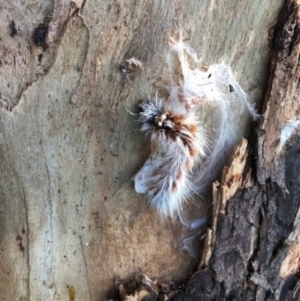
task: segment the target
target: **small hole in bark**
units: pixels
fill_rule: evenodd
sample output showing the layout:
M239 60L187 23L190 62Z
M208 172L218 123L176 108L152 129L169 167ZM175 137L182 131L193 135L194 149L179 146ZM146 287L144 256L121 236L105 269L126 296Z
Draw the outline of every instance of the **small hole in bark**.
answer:
M46 45L46 40L48 28L44 25L40 24L35 30L33 37L33 39L36 45L39 46L45 47L47 44Z
M38 62L40 63L42 60L43 54L39 54L38 57Z
M10 27L10 36L13 37L17 34L17 31L14 20L12 20L9 25Z

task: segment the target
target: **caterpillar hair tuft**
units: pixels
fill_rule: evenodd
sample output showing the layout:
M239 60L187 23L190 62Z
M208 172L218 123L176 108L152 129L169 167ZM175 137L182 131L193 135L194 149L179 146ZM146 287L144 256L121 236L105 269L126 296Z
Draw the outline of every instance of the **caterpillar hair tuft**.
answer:
M151 144L151 154L142 168L134 177L136 192L146 194L150 202L151 206L156 208L164 216L173 216L181 210L183 202L189 198L194 190L193 184L191 179L194 166L204 157L206 153L207 139L203 130L193 113L187 113L183 106L181 112L175 104L168 103L169 107L162 100L148 101L139 104L140 112L139 119L142 124L141 130L147 134L150 138Z

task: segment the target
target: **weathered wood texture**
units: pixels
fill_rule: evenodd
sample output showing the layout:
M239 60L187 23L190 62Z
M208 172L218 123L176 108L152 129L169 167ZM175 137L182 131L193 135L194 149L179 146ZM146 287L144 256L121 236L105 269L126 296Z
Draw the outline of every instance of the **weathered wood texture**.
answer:
M184 279L198 263L173 246L180 233L180 226L167 221L161 221L155 212L149 210L144 198L135 194L130 180L148 155L146 140L140 133L135 119L127 110L134 111L137 101L156 91L154 87L165 67L163 63L168 34L173 30L176 22L182 26L186 39L202 57L206 65L224 60L231 64L237 78L252 100L258 102L263 94L267 77L268 55L267 39L268 29L273 25L284 0L195 1L115 1L103 0L69 1L2 1L0 15L0 107L0 284L1 300L71 300L74 292L76 300L102 300L116 276L125 277L138 270L154 277ZM133 56L142 61L145 67L138 76L128 79L120 70L120 64ZM241 134L248 123L240 119ZM279 189L270 182L268 189ZM292 147L289 153L297 152Z
M225 169L221 182L214 185L214 213L212 225L208 232L203 256L197 273L193 277L187 290L188 295L177 296L178 300L246 300L267 301L276 300L285 301L300 300L300 185L300 99L299 95L300 13L299 7L300 1L287 1L278 23L275 27L272 48L273 57L271 66L269 88L267 92L263 113L264 119L258 130L258 154L254 160L258 167L255 174L247 166L246 140L237 149L230 167Z

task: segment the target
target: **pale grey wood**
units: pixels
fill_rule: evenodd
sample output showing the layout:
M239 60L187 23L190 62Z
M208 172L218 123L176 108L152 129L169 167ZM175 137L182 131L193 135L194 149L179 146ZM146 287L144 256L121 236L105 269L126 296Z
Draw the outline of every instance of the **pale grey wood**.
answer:
M159 277L184 279L198 263L174 247L180 233L180 226L169 221L161 221L155 212L149 210L145 198L133 192L131 178L147 157L149 150L145 139L139 131L136 119L127 112L134 111L138 100L155 92L155 84L165 70L164 55L168 48L168 35L180 24L188 43L201 55L204 65L225 61L230 63L238 80L249 95L252 101L259 102L264 91L268 64L268 30L275 22L284 0L250 1L93 1L5 1L1 3L0 32L0 80L1 84L0 105L0 190L0 280L1 300L68 300L69 287L74 287L76 300L102 300L116 277L125 277L139 270L153 277ZM130 83L122 74L119 68L123 61L134 56L143 62L145 68ZM47 45L37 46L32 37L37 27L43 23L49 28ZM241 136L248 123L238 120L241 124ZM12 36L14 27L17 32Z

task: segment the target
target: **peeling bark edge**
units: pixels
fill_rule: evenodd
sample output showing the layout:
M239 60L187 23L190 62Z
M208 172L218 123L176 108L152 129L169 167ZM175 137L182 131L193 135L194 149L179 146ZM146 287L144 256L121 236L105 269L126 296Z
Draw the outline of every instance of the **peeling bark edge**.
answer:
M300 21L299 0L293 1L288 0L279 18L278 24L273 28L274 36L272 47L269 86L266 95L263 107L264 121L259 130L258 139L258 143L257 178L260 184L265 184L269 178L276 182L282 189L286 189L284 174L281 172L284 166L281 162L285 152L284 147L299 126L300 111L299 106L299 86L300 70L299 65L300 47L299 43L300 39ZM291 127L290 131L284 131L285 127Z
M240 175L244 174L242 183L238 189L233 185L229 187L227 175L231 175L241 154L236 151L229 168L225 167L221 182L213 184L213 217L212 226L207 232L205 247L199 267L199 271L192 277L187 289L189 295L196 296L201 300L281 300L300 300L300 277L299 273L300 261L300 155L300 136L298 124L291 132L280 150L280 134L287 121L296 120L299 115L299 83L300 75L298 66L299 54L300 25L299 20L299 7L300 1L287 1L279 19L273 45L273 54L270 81L265 103L265 120L259 131L258 143L259 147L259 152L256 164L258 165L258 181L249 178L249 171L245 170L245 165L240 166ZM283 94L288 104L282 109L282 103L280 98ZM224 197L224 189L234 187L228 193L228 198ZM236 150L243 149L244 140Z

